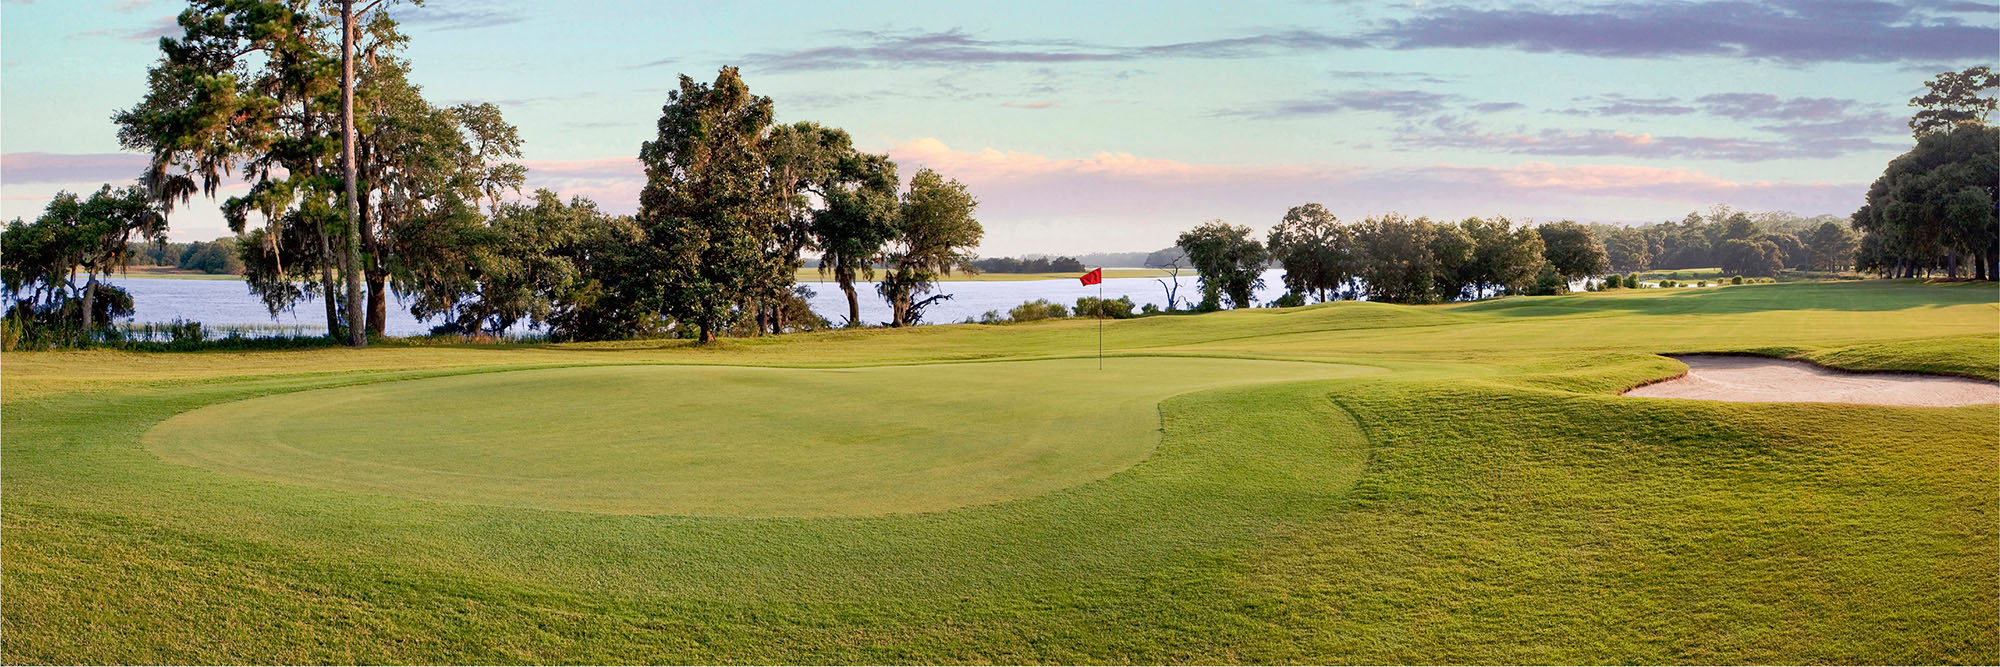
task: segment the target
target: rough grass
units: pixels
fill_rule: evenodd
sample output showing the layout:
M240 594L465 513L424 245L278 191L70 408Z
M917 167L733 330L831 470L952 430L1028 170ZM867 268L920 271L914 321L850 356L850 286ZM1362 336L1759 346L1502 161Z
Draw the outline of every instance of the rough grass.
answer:
M2000 478L1996 409L1716 403L1615 397L1621 389L1678 371L1655 353L1757 351L1846 366L1993 374L2000 323L1992 289L1868 282L1617 292L1425 308L1357 304L1109 322L1107 364L1147 364L1171 387L1109 389L1057 373L1037 384L1024 359L1077 358L1095 345L1094 323L933 327L747 340L697 350L673 343L141 354L106 351L7 355L0 365L1 495L0 658L8 662L1120 662L1992 663L2000 660ZM881 369L908 383L985 366L1025 392L1158 403L1153 453L1107 476L1072 476L1010 500L932 512L820 518L608 514L425 499L426 494L263 479L168 463L143 446L146 432L187 412L313 395L361 398L371 391L528 374L495 371L637 363ZM958 409L964 445L1007 440L982 434L1002 420L1045 429L1028 410L1000 418L975 412L1062 402L1004 391ZM1334 361L1377 373L1290 382L1226 359ZM898 411L950 397L903 397L876 386L874 423L893 424ZM744 412L660 393L692 422L741 418ZM344 404L305 402L291 412L335 427ZM548 436L537 451L552 456L603 438ZM729 372L686 390L750 391ZM1088 414L1056 420L1058 433L1099 429ZM990 483L1006 466L973 466L967 484ZM767 475L746 458L732 475ZM976 382L948 383L971 396L987 391ZM803 428L780 413L758 421Z

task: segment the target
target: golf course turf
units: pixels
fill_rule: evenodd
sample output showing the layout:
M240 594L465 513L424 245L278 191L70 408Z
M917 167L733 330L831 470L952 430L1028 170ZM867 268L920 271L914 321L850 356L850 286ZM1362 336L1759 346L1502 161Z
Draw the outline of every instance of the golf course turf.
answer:
M1683 369L1661 354L1738 353L1795 358L1837 367L2000 379L2000 309L1993 287L1868 281L1610 292L1426 307L1355 303L1108 322L1104 371L1096 371L1094 321L850 331L722 342L698 349L676 341L211 353L9 352L0 368L0 530L1 658L9 662L626 662L1991 663L2000 660L2000 409L1654 400L1616 394Z

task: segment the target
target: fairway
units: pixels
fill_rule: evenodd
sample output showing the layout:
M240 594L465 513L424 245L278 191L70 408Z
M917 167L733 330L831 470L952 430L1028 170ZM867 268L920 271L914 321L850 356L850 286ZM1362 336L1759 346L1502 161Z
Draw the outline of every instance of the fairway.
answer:
M5 547L0 658L24 662L646 663L1991 663L2000 660L1999 408L1725 402L1618 395L1687 370L1668 355L1721 352L1791 358L1847 369L1938 372L1990 381L2000 377L2000 300L1990 287L1862 281L1623 291L1419 307L1359 302L1105 322L1105 370L1097 371L1095 321L833 332L691 345L678 341L143 354L107 351L8 354L3 370Z
M268 481L450 501L608 513L722 516L847 516L933 511L1031 496L1109 475L1149 456L1158 440L1158 401L1172 394L1222 385L1329 377L1378 370L1326 364L1142 357L1110 359L1100 371L1097 359L863 368L834 370L650 365L570 368L467 375L298 392L221 404L178 415L147 433L144 444L167 461ZM371 415L365 422L339 418L354 413Z

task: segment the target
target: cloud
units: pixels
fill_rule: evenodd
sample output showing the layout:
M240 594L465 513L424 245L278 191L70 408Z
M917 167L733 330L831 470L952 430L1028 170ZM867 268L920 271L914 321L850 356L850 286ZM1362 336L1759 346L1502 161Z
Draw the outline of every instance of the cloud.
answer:
M1266 108L1237 109L1217 112L1217 116L1241 116L1259 118L1305 117L1350 112L1378 112L1409 116L1418 116L1448 111L1466 104L1464 96L1415 90L1381 89L1377 90L1353 90L1322 93L1316 97L1283 101ZM1471 110L1489 113L1525 108L1523 104L1512 102L1485 102L1468 105Z
M176 17L171 16L153 20L146 28L135 30L123 28L106 28L72 33L65 35L64 39L73 40L106 37L142 42L155 42L163 37L180 38L184 33Z
M442 7L436 4L420 6L401 6L392 11L392 15L398 22L408 25L438 31L462 30L492 27L522 22L526 17L512 10L488 6Z
M751 66L767 71L809 71L890 67L974 65L1032 63L1050 64L1128 61L1146 59L1233 59L1316 52L1362 46L1361 40L1304 29L1287 29L1237 37L1137 46L1121 46L1066 40L998 40L979 38L958 28L939 32L845 31L835 32L845 44L803 48L789 51L751 53L742 59Z
M125 0L123 1L114 3L106 8L113 12L124 14L129 14L151 6L152 2L149 0Z
M1036 102L1005 102L1000 106L1011 108L1036 110L1058 108L1060 107L1060 103L1052 101L1038 101Z
M1824 120L1848 117L1848 111L1859 103L1851 99L1802 97L1789 99L1766 93L1718 93L1699 97L1695 100L1708 114L1738 119Z
M1954 15L1937 13L1924 6L1862 1L1787 0L1772 2L1724 0L1707 2L1662 2L1595 5L1571 12L1525 7L1498 9L1448 7L1426 10L1412 18L1392 20L1369 36L1391 48L1509 48L1529 52L1628 58L1688 56L1746 57L1792 63L1929 61L1992 58L1995 32L1991 26L1966 24ZM1960 3L1944 3L1943 8L1961 12Z
M525 190L544 188L553 190L566 197L584 196L600 204L606 211L614 213L631 213L637 211L638 197L645 183L644 165L635 157L614 157L586 160L551 161L547 160L525 160L519 163L528 168Z
M1451 83L1452 79L1432 73L1362 70L1335 70L1326 73L1330 77L1348 79L1377 80L1398 80L1429 84L1444 84Z
M1691 114L1699 110L1695 107L1685 104L1676 97L1636 98L1614 93L1582 98L1578 98L1578 102L1595 105L1590 107L1568 109L1564 113L1599 116L1658 116Z
M1783 123L1757 128L1780 136L1767 139L1735 137L1666 135L1593 129L1579 130L1548 128L1539 130L1489 131L1478 121L1438 115L1425 125L1407 125L1395 136L1402 150L1443 148L1547 156L1629 157L1655 159L1684 158L1750 162L1806 158L1833 158L1861 151L1894 149L1899 146L1869 138L1881 134L1879 121L1868 119L1845 119L1827 123Z
M33 184L124 183L134 181L146 168L148 158L142 155L126 153L62 154L33 152L19 152L0 155L0 181L10 185Z

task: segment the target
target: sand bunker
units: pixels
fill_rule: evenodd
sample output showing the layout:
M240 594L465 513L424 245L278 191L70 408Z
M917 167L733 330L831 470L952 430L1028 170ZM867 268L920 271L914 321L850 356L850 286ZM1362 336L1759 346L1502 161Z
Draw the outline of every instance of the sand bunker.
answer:
M2000 384L1950 377L1881 373L1855 373L1836 371L1801 362L1756 357L1694 355L1674 357L1690 366L1685 376L1632 389L1623 395L1743 402L1830 402L1887 405L1944 407L1991 404L2000 404Z

